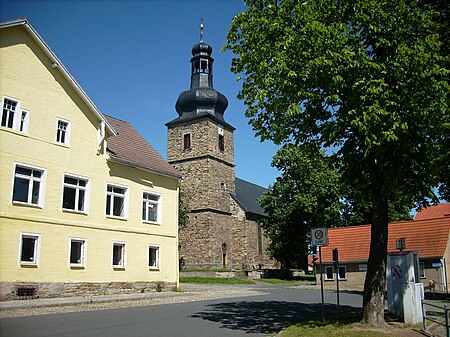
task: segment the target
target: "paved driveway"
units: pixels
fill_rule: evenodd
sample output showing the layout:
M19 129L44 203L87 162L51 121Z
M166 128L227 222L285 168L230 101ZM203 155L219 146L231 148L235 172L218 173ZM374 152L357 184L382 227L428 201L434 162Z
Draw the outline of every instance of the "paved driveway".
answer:
M165 337L176 336L185 337L265 336L271 333L275 333L294 323L313 318L321 317L320 291L303 289L299 287L287 287L283 285L244 285L240 286L223 286L223 291L239 288L251 290L251 296L179 303L165 304L105 310L65 313L0 319L0 336L26 336L109 336L154 336ZM359 313L362 305L362 298L359 294L341 294L339 312ZM325 315L337 312L335 293L325 291Z

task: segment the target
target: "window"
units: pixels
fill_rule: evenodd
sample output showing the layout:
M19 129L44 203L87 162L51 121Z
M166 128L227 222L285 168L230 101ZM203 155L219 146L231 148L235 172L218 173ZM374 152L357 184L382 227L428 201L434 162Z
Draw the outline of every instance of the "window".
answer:
M41 169L19 165L16 164L15 168L13 190L12 201L14 202L27 204L32 205L42 206L43 202L43 191L44 177L45 171Z
M426 278L425 269L425 263L422 261L420 261L419 264L419 277L422 278Z
M69 210L79 212L86 212L86 206L87 202L86 200L87 196L88 180L74 177L66 175L64 176L63 199L62 206L63 210Z
M69 144L70 132L70 122L62 120L63 119L58 119L57 121L56 138L56 142L63 144Z
M345 280L347 278L346 275L346 266L339 266L339 270L338 275L339 273L339 279L341 280Z
M158 269L159 267L159 252L160 250L158 246L149 246L149 250L148 255L149 253L148 260L148 264L149 268L154 269Z
M184 134L183 139L183 149L186 150L190 150L191 148L191 134Z
M126 261L125 250L126 244L124 243L117 243L119 242L113 243L112 263L113 267L114 268L125 268L125 259Z
M333 266L325 266L325 279L328 280L334 280L334 275L335 271ZM339 280L344 280L347 278L346 275L346 266L339 266Z
M24 264L37 265L38 261L39 241L40 235L34 234L21 234L20 243L20 254L19 258L20 264Z
M142 220L146 221L157 222L161 222L161 215L160 217L161 210L161 205L160 207L161 200L161 195L145 192L144 191L143 196L143 197Z
M70 266L79 267L84 267L85 263L86 240L82 239L70 239L70 253L69 260Z
M223 135L219 135L218 142L219 150L223 152L224 150L224 137Z
M107 216L126 217L126 206L127 192L127 188L108 184L107 187L106 213Z
M332 280L334 279L334 275L333 270L334 268L331 266L325 266L325 279L328 280Z
M15 100L11 98L3 97L3 107L1 121L1 126L12 129L22 132L26 132L28 128L28 111L20 109L20 101Z

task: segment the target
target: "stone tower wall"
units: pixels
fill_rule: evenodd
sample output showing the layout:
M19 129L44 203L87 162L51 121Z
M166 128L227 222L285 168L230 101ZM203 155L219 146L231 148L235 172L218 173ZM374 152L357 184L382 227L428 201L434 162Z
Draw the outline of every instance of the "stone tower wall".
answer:
M224 129L224 151L219 151L218 142L219 135L218 131L219 125L216 123L208 119L204 119L190 124L173 126L168 128L168 149L167 158L169 162L179 161L206 156L211 156L228 164L234 166L234 137L232 131ZM183 140L185 134L191 134L191 149L187 150L183 150Z
M235 191L233 132L228 130L223 130L224 136L224 151L220 151L218 145L218 125L209 120L201 120L201 121L186 125L180 125L176 127L169 128L168 133L168 161L179 170L183 178L182 187L184 192L186 204L191 211L202 210L212 210L230 214L229 194ZM183 138L186 133L191 134L191 148L187 150L183 150Z
M234 247L230 222L231 218L229 215L216 213L210 211L208 212L191 213L188 223L184 228L180 229L180 256L183 260L184 265L183 269L210 269L233 268L232 256ZM222 243L226 243L226 251L222 249ZM223 255L225 252L225 266L223 262Z

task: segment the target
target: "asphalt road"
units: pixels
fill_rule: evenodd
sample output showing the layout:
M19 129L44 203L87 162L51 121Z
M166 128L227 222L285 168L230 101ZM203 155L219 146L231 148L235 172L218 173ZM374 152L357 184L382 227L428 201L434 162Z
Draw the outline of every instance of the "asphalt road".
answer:
M246 288L252 288L261 292L261 296L244 297L147 306L94 311L0 319L0 336L20 337L25 336L42 336L49 337L56 336L85 337L89 336L102 337L126 336L190 337L265 336L271 333L275 333L292 324L312 318L320 318L322 314L320 291L297 288L287 288L283 285L245 285ZM337 312L360 313L362 305L362 297L358 294L340 293L340 309L336 307L336 294L332 292L325 292L325 300L324 311L326 316Z

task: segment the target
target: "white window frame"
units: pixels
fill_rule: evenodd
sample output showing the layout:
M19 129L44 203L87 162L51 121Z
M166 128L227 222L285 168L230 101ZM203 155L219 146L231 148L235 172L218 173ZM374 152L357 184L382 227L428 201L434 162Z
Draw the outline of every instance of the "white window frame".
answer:
M61 209L66 212L71 212L85 214L89 214L89 205L90 197L89 199L90 191L90 182L89 178L76 175L68 173L64 173L63 176L62 187L63 185L62 192L61 205ZM79 198L80 190L84 190L84 201L83 210L64 208L64 191L66 187L75 189L75 207L76 209L78 204ZM83 186L79 186L79 182L76 186L65 182L65 177L69 178L85 181L87 185Z
M335 280L335 275L336 271L333 265L329 266L325 266L324 271L325 276L325 280ZM339 269L344 268L345 271L344 272L345 277L342 278L339 272L338 273L338 279L341 280L347 280L347 272L346 265L339 265ZM327 269L328 269L331 268L332 272L332 278L328 278Z
M55 142L59 144L66 145L68 146L70 143L71 126L71 122L67 120L61 118L57 118L56 123L56 129L55 138ZM67 124L66 129L64 132L64 142L63 142L60 140L58 140L59 132L59 124L60 122L65 123Z
M105 207L105 214L107 217L121 219L127 219L128 215L128 208L129 190L127 186L117 184L113 183L108 183L106 184ZM114 215L114 197L123 197L124 201L123 210L122 215ZM117 188L124 189L124 194L122 194L112 191L108 191L108 190L109 185L113 188ZM110 214L107 213L108 205L108 196L110 196L110 204L109 208L110 210Z
M334 268L331 264L331 266L325 266L324 269L325 280L334 280ZM327 269L330 269L331 267L332 273L331 272L332 277L330 279L328 276Z
M160 269L161 261L161 248L159 245L155 245L151 244L149 245L148 246L148 252L147 250L148 256L148 268L151 270L158 270ZM156 266L151 265L150 262L151 262L150 257L150 249L152 249L156 250Z
M40 257L40 256L41 234L33 233L20 233L19 239L19 243L18 260L19 265L24 265L37 266L39 265ZM33 256L34 257L33 261L29 262L30 261L22 261L22 257L23 241L24 238L33 239L35 240Z
M69 240L68 261L70 267L72 267L85 268L86 264L87 241L86 239L78 238L70 238ZM74 242L81 243L81 261L78 263L73 263L71 262L72 244Z
M419 278L422 279L426 279L426 277L425 262L424 261L420 261L419 259Z
M12 204L24 205L43 208L44 206L45 193L46 177L46 169L39 167L31 165L15 162L12 176L13 176L12 182L11 193L11 198ZM26 179L29 181L28 190L28 199L26 202L22 201L14 200L14 187L16 178ZM42 176L39 178L34 177L20 174L16 174L17 167L21 167L26 169L40 171ZM38 203L32 203L33 182L40 182L39 186Z
M339 269L344 268L344 277L341 277L339 270L338 273L339 280L347 280L347 270L346 265L339 265Z
M112 268L115 269L125 269L126 267L126 263L127 251L126 246L127 246L126 242L114 241L112 244L112 253L111 260ZM117 246L121 246L122 248L122 263L120 264L114 264L114 247Z
M144 207L145 209L145 218L142 219L143 222L153 223L160 224L162 223L162 194L148 191L144 190L142 193L142 217L144 217ZM157 205L157 217L156 221L150 220L148 218L148 208L152 205ZM158 197L158 201L152 200L150 200L144 197L146 193L153 196Z
M7 96L2 96L2 112L0 116L0 127L6 128L8 129L17 131L23 133L28 133L29 115L29 111L21 108L21 101L17 99ZM16 103L14 114L11 127L9 127L6 120L6 125L2 126L4 108L5 100L9 100ZM8 115L8 121L9 119L9 113Z

